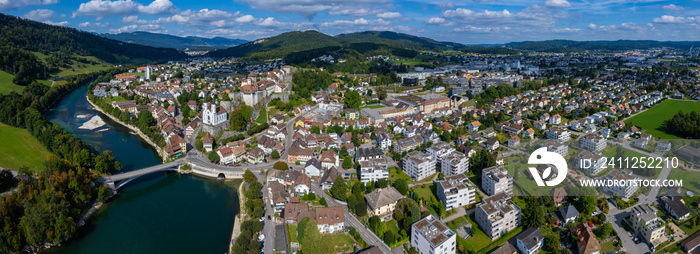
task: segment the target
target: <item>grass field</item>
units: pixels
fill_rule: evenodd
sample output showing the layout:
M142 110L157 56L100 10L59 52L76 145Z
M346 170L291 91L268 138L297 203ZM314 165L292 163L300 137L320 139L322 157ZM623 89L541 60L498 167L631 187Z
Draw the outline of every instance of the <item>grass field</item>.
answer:
M34 170L38 170L43 168L43 163L50 153L40 144L38 140L31 135L27 130L13 127L0 123L0 152L0 166L7 168L14 169L24 166L26 166Z
M110 69L113 65L103 62L95 57L91 56L75 56L78 57L84 58L92 62L97 62L94 64L85 64L77 62L73 63L70 68L63 69L56 75L63 77L76 75L105 70Z
M2 71L0 71L0 94L7 94L13 91L20 93L24 90L24 87L12 83L14 76L6 72Z
M108 103L115 102L115 101L118 102L122 102L128 100L120 96L116 96L116 97L109 98L105 98L104 101Z
M262 124L267 122L267 108L265 107L264 106L260 113L257 119L256 120L257 123Z
M393 182L398 179L403 179L407 182L411 182L411 177L406 174L402 172L399 172L399 169L395 167L393 167L389 169L389 179L392 183Z
M373 105L369 105L361 107L359 108L369 108L373 109L380 108L384 108L385 106L379 104L375 104Z
M684 197L686 191L691 191L697 196L700 192L700 172L688 171L681 168L672 168L667 179L672 180L678 180L683 179L682 193Z
M287 224L288 234L290 243L291 242L299 242L297 238L297 226L293 224Z
M610 252L615 250L615 245L614 247L613 241L608 241L600 244L602 249L601 252L601 253L605 253Z
M646 111L639 114L624 121L627 124L631 124L642 128L647 133L651 134L654 138L671 139L680 139L680 137L670 134L666 132L666 121L670 119L681 110L685 112L696 111L700 111L700 102L694 101L666 100L654 106Z

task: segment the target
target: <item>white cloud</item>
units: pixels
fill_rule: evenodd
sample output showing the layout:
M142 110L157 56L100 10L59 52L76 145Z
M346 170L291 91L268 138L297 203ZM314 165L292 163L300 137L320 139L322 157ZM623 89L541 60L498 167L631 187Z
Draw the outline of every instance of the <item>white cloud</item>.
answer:
M448 3L443 3L439 4L436 8L440 10L444 10L451 9L455 7L455 4L451 2L446 2Z
M474 11L467 9L462 8L458 8L455 10L447 10L442 13L442 16L446 18L466 18L474 14Z
M440 16L446 19L452 19L460 23L475 26L493 27L500 26L540 27L554 27L556 20L566 18L570 15L568 12L555 10L538 5L534 5L517 12L511 12L506 9L499 11L494 11L486 10L481 12L477 12L469 9L459 8L452 10L443 11Z
M377 13L377 17L387 19L399 18L402 17L401 13L397 12L386 12L378 14Z
M252 22L256 19L251 15L245 15L235 18L235 21L239 23L247 23Z
M177 12L178 10L170 0L156 0L147 6L140 5L137 8L140 13L157 15L162 14L169 14Z
M426 19L426 24L444 26L451 26L455 24L452 22L450 22L443 18L439 17L432 17L427 20Z
M120 28L116 29L110 29L109 32L114 34L121 33L136 31L148 31L155 32L160 29L161 29L161 26L157 24L146 24L142 25L134 24L132 25L124 26Z
M685 23L689 23L697 21L697 19L693 17L679 17L668 15L664 15L658 18L654 18L653 21L655 23L674 24Z
M109 23L101 23L97 22L97 23L88 22L85 22L78 24L78 27L85 28L101 28L108 27L109 25Z
M119 0L115 1L103 0L92 0L86 3L81 3L78 10L73 13L73 17L84 15L88 15L102 17L113 15L122 15L138 13L149 14L164 14L175 13L177 10L170 0L156 0L146 6L131 0Z
M671 11L680 12L684 10L685 10L685 8L681 6L678 6L674 4L670 4L668 5L662 6L662 10L663 9Z
M548 0L545 2L545 6L549 7L558 8L566 8L571 7L571 4L566 0Z
M390 25L390 22L380 18L376 20L369 20L362 18L358 19L352 20L337 20L330 22L324 22L320 24L320 26L325 27L337 28L341 27L364 26L386 26Z
M258 9L281 13L293 13L298 14L306 18L311 19L320 12L327 11L332 15L363 16L377 14L377 5L390 3L394 0L301 0L239 0L249 4L254 9ZM359 9L358 6L365 6Z
M597 25L592 23L588 25L589 29L593 30L610 32L611 31L615 32L624 31L635 31L637 32L649 30L654 30L654 26L650 23L646 24L627 23L623 23L619 25Z
M452 29L456 32L462 32L481 33L485 33L498 32L502 30L509 30L510 28L511 27L506 27L502 28L498 27L477 27L469 25L468 26L456 28Z
M24 19L25 18L37 21L44 21L49 20L55 17L56 17L55 13L53 10L45 9L36 9L38 10L33 10L24 15Z
M16 9L17 8L30 5L46 5L58 3L58 0L0 0L0 11Z
M71 24L67 21L55 22L49 21L45 21L43 22L50 25L63 26L68 26Z
M554 29L551 31L558 33L572 33L579 32L582 30L578 28L571 28L565 27L567 28L560 28Z

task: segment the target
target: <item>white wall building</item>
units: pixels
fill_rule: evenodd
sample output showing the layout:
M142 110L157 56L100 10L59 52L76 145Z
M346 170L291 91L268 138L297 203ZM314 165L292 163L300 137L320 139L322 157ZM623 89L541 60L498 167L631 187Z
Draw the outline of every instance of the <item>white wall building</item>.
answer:
M465 206L476 202L476 186L463 174L457 174L459 175L449 176L442 181L437 182L437 198L442 201L447 211L461 206Z
M412 225L411 234L411 247L415 247L420 254L451 254L456 253L456 240L457 234L449 228L437 218L431 214L418 221Z
M404 167L403 171L408 175L414 180L420 180L430 176L436 173L436 160L432 158L429 154L419 151L415 151L408 154L406 159L403 160Z

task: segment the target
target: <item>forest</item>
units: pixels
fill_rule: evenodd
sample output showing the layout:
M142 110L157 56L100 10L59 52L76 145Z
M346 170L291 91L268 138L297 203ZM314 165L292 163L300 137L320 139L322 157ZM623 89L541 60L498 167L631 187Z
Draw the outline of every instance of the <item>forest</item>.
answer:
M94 56L103 61L111 63L130 63L137 59L154 61L179 59L187 56L183 53L174 49L159 48L126 43L101 37L97 35L72 28L51 25L3 14L0 14L0 44L28 51L38 52L48 55L55 52L63 52L69 54L85 55Z
M0 122L16 127L24 128L52 153L45 163L43 169L33 172L26 168L16 169L27 176L20 179L17 191L0 197L0 236L0 252L20 252L24 246L37 246L47 243L56 244L72 236L76 229L81 214L87 210L93 202L103 200L107 190L96 182L98 175L113 173L121 169L121 165L114 157L111 151L98 152L95 148L90 147L58 125L52 123L41 113L47 109L65 93L95 78L102 73L92 73L71 78L64 84L56 85L50 89L33 81L21 95L15 92L5 95L0 95Z
M696 139L700 138L700 112L694 112L685 113L681 111L675 115L666 123L666 127L669 133L676 135L683 138Z

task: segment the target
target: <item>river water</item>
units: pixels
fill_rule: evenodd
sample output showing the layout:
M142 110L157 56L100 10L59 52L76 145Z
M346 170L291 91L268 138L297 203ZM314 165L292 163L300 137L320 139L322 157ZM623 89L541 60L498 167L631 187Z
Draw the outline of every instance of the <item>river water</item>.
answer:
M86 225L79 229L77 236L63 246L49 250L49 253L227 253L235 215L239 212L239 207L236 182L224 182L192 175L180 175L176 173L155 173L139 178L123 187L112 201L103 205L97 214ZM87 84L65 96L47 115L50 121L60 125L87 144L97 147L101 150L111 150L123 166L123 171L129 171L158 164L160 160L155 152L149 145L130 133L128 129L115 123L111 119L92 109L86 98ZM108 124L102 127L91 130L77 128L97 114Z

